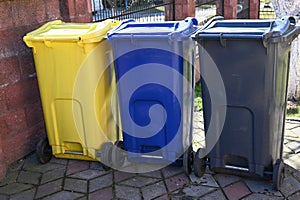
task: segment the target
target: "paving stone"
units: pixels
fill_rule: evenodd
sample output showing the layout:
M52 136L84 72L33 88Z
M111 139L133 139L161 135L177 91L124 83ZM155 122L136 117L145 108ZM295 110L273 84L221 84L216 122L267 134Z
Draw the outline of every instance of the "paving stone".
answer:
M193 173L189 175L190 178L193 183L199 184L205 186L215 187L219 187L219 186L215 180L212 175L208 174L204 174L201 178L197 177L196 177L194 173Z
M299 182L300 180L300 171L297 171L293 173L293 175Z
M112 173L109 173L109 174L99 177L90 181L89 186L89 192L93 192L95 191L109 186L112 185L113 181L112 180L113 178Z
M188 177L184 174L182 174L166 179L165 180L166 185L169 192L172 192L181 188L189 183Z
M158 181L158 179L151 178L147 177L143 177L137 176L139 177L134 177L129 179L122 182L121 183L121 184L129 186L138 187L143 187L150 184L154 183Z
M284 161L284 163L298 170L300 170L300 161L299 163L300 158L300 154L293 154L295 155L290 155L286 158L283 157Z
M49 161L52 163L55 163L65 165L68 163L68 160L66 159L51 157L53 158Z
M296 172L300 172L299 171L290 166L285 164L284 167L285 171L285 175L290 174L292 174Z
M290 175L290 176L285 177L285 178L282 185L280 190L285 197L287 197L294 193L295 193L295 192L300 190L300 182L295 179L295 178Z
M26 168L27 171L39 172L40 173L45 173L49 171L65 168L65 165L58 164L54 163L50 163L49 161L49 163L37 165L37 166L29 168Z
M88 197L85 195L81 197L76 199L77 200L88 200Z
M157 170L155 171L153 171L145 173L142 173L139 175L143 176L155 178L160 178L158 179L162 178L162 174L161 171Z
M170 199L173 200L195 200L198 198L196 197L187 196L181 195L173 195L173 197L172 195Z
M241 178L237 176L225 174L216 174L215 176L214 174L214 179L218 182L221 187L224 187L235 182L239 181Z
M170 177L178 174L183 173L183 171L182 167L170 166L172 165L168 166L162 169L162 173L165 178L169 178Z
M288 196L288 200L299 200L300 198L300 192L298 192L294 194L289 197Z
M19 183L11 183L11 184L1 187L0 188L0 194L9 195L17 194L18 193L31 188L33 187L32 185Z
M292 141L294 142L290 142L285 145L290 148L293 152L297 154L298 153L300 152L300 141Z
M203 186L197 186L191 185L187 187L182 190L185 194L185 196L199 197L211 192L217 189Z
M156 198L153 200L169 200L169 198L167 194L164 195Z
M223 189L225 194L229 200L237 200L251 193L247 187L244 183L240 181L240 182L235 183L228 186L227 186Z
M11 164L8 168L8 172L16 172L22 169L23 165L24 165L25 161L26 160L22 159L20 160L19 160Z
M64 168L60 168L62 169L58 169L51 171L47 172L42 175L41 184L43 184L47 182L48 182L61 178L63 178L65 174L66 169Z
M78 172L69 176L70 177L76 178L89 180L100 176L105 174L110 173L105 171L101 171L89 169L84 171Z
M251 195L244 197L246 198L242 198L242 200L281 200L285 199L283 197L273 196L263 194L253 193L254 194L249 194Z
M90 162L90 169L98 170L101 171L105 171L103 168L101 163L99 162Z
M120 182L122 181L136 176L136 174L134 173L130 173L119 171L114 171L114 181L116 182Z
M108 200L113 199L113 192L112 187L108 187L110 188L104 188L106 189L99 190L90 194L89 195L89 200Z
M10 198L6 195L1 195L0 193L0 200L8 200ZM23 199L22 198L22 200L23 200Z
M77 192L86 193L87 191L87 180L81 180L69 178L66 178L64 184L64 189L67 190Z
M139 189L131 187L126 186L122 186L116 185L115 187L116 197L121 199L132 200L138 200L142 199L140 194Z
M47 183L43 185L41 185L38 187L37 192L35 198L39 198L52 194L56 192L61 191L62 187L63 178L58 180Z
M12 196L11 196L10 200L27 200L27 199L29 200L34 199L35 191L36 193L36 188L32 188L32 189L16 194Z
M38 161L37 159L37 155L34 153L27 157L26 158L24 162L23 169L27 170L33 168L34 168L41 165Z
M83 194L72 192L65 191L61 191L61 192L56 193L46 197L47 198L43 198L43 200L63 200L72 199L76 199L82 196L83 196Z
M67 170L66 176L67 175L68 177L68 175L76 173L82 171L89 169L90 165L89 167L89 162L87 161L81 161L73 162L73 160L70 160L69 163ZM70 163L71 161L71 165Z
M299 127L299 123L291 121L286 121L285 125L285 129L287 130L291 130L297 127Z
M216 190L218 191L215 191L202 197L201 196L201 200L227 200L225 196L221 190Z
M66 175L74 174L75 173L89 169L89 162L87 161L78 161L74 162L73 160L70 160L68 166L67 170Z
M286 143L283 147L283 153L289 154L293 154L295 153L291 150L293 149L290 149L287 145Z
M296 136L300 137L300 126L296 127L291 130L294 132Z
M282 197L281 193L278 191L273 190L273 186L271 181L269 182L264 181L260 180L247 180L249 179L245 180L244 181L250 190L251 191L255 193L259 193L267 195L274 196Z
M3 180L1 180L0 184L0 188L1 187L5 185L12 184L10 183L15 183L18 177L19 172L15 171L17 172L8 172Z
M41 174L39 173L33 172L21 171L18 177L17 181L21 183L25 183L34 184L39 184L39 180L41 176Z
M149 200L160 196L167 193L167 191L163 182L162 181L157 183L156 183L142 188L142 193L144 200Z

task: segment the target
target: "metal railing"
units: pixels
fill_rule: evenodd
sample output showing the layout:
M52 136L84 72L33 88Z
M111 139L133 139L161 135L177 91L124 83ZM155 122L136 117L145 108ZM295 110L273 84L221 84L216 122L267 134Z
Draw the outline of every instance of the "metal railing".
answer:
M116 19L120 20L129 19L134 19L137 21L142 21L146 22L151 21L165 21L165 9L167 5L174 10L174 0L166 2L162 0L91 0L92 4L92 8L93 20L94 22L101 21L108 19Z

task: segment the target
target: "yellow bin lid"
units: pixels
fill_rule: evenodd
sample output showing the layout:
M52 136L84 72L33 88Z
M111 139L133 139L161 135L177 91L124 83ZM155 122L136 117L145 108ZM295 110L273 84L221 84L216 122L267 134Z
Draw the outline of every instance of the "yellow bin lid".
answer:
M113 20L109 19L102 22L94 23L66 23L60 20L56 20L45 24L39 28L27 34L23 39L27 46L32 47L32 42L37 41L67 41L72 41L76 42L89 43L98 42L104 39L108 31L119 24L119 20Z

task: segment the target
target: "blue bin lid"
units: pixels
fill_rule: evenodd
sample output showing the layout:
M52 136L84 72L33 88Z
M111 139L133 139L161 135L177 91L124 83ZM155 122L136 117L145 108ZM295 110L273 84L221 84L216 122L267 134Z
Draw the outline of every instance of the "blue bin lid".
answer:
M285 17L281 19L267 20L224 20L219 18L216 20L212 20L205 25L198 31L196 35L196 39L207 38L238 39L262 39L267 40L273 38L282 38L290 32L295 28L295 19L291 17Z
M178 38L185 38L191 36L199 28L195 26L199 22L194 18L186 18L185 20L179 21L162 22L144 23L136 22L133 20L124 21L117 27L108 32L107 37L108 39L113 38L133 38L131 37L138 38L165 38L169 37Z

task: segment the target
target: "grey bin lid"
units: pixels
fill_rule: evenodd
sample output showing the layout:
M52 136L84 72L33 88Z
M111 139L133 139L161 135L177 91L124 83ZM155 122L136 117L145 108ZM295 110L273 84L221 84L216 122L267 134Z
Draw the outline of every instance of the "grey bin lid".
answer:
M281 19L271 20L224 20L218 16L218 19L209 21L203 28L199 30L195 36L196 40L207 39L262 39L266 41L273 42L278 42L288 40L293 40L299 33L299 27L295 26L296 20L292 17L285 17Z

